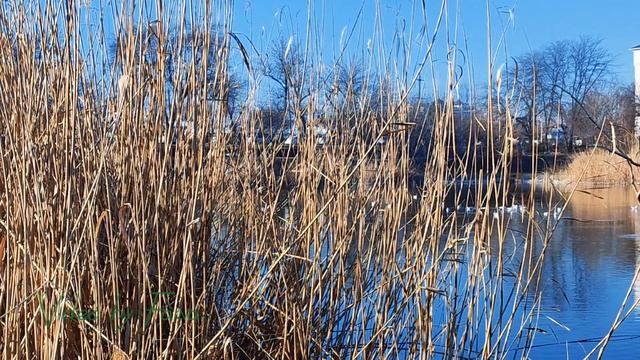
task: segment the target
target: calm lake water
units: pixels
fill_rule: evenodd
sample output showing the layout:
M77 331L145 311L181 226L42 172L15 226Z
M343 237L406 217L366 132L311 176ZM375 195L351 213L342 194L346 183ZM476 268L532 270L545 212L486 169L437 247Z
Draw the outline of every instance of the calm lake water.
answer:
M537 326L541 330L536 336L530 357L534 359L561 358L577 359L585 357L610 328L630 286L634 286L627 309L640 297L640 281L632 284L635 272L640 266L640 209L631 207L639 205L632 188L611 188L607 189L588 189L589 194L576 191L559 221L548 248L542 270L541 299L541 310ZM640 307L637 307L615 333L604 354L606 359L622 359L635 358L640 350ZM515 230L523 230L517 222L512 222L508 226Z
M541 281L537 289L540 294L540 310L536 317L538 322L530 325L537 329L529 357L533 359L583 359L609 331L631 286L631 294L626 310L631 309L631 314L615 332L604 353L604 359L623 359L636 358L640 347L640 306L632 310L631 304L640 299L640 280L633 284L634 273L640 268L640 205L632 188L596 188L574 193L562 214L555 218L554 214L556 207L565 205L560 194L553 195L554 203L550 209L547 204L548 194L538 191L535 216L542 227L548 220L551 225L558 223L546 250L541 272ZM526 224L519 220L519 215L512 214L508 223L507 238L512 239L504 242L505 254L514 254L513 259L521 259L525 240ZM543 248L539 238L532 242L530 249L537 256ZM459 284L459 289L465 289L466 273L463 269ZM506 262L505 271L515 270L519 264ZM519 359L524 353L512 348L513 359ZM469 355L472 359L482 349L469 349ZM525 191L513 196L517 202L529 192ZM447 319L441 317L434 322L442 327ZM535 303L535 296L530 293L531 303ZM466 261L461 259L461 266L465 266ZM596 358L597 352L591 357Z

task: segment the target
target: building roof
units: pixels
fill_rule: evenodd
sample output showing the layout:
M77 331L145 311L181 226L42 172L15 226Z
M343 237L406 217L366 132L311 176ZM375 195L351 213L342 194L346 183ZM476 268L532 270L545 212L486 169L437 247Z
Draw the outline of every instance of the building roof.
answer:
M640 50L640 44L638 45L637 45L631 48L630 50Z

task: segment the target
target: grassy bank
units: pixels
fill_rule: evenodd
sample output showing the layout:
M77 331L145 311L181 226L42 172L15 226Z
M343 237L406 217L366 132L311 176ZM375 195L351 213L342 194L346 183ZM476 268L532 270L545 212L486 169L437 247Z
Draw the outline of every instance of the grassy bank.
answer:
M574 186L580 184L580 186L602 186L629 185L640 180L640 169L630 163L625 159L604 149L591 149L573 155L568 165L562 169L558 171L552 176L554 180L567 186ZM631 158L636 159L640 157L640 152L637 147L626 154Z

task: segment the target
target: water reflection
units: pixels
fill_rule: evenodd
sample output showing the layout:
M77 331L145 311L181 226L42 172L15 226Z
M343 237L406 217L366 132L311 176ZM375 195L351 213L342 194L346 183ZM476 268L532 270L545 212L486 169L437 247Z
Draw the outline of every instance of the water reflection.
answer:
M574 193L550 241L542 270L541 299L541 314L538 326L545 330L547 334L537 335L531 355L535 359L562 355L571 358L583 358L596 344L583 340L600 338L606 334L614 319L637 269L640 265L640 250L636 234L640 234L640 213L633 206L638 205L634 191L628 188L611 188L607 189L594 189ZM625 358L640 345L640 338L623 337L611 342L606 351L607 358ZM640 336L640 318L637 310L615 334L621 335ZM634 300L640 298L640 280L634 284ZM519 224L510 224L516 230Z
M539 292L540 312L535 325L536 331L530 358L583 358L607 333L632 282L635 271L640 267L640 209L632 207L638 205L634 191L628 188L586 189L574 193L559 220L553 217L556 207L564 207L563 194L537 192L535 209L530 209L541 224L557 225L545 251L544 263L538 270L539 283L534 282L530 297ZM504 218L509 229L502 251L513 260L505 262L505 273L517 273L521 259L536 259L544 247L542 236L545 231L539 231L533 240L527 240L528 222L519 220L527 211L498 213L498 221ZM356 244L358 239L377 239L382 227L391 226L383 221L387 204L368 204L363 222L368 223L360 231L367 232L364 236L333 224L332 233L323 228L322 238L326 237L326 247L321 248L322 257L335 252L333 239L352 239L354 246L344 265L350 269L356 258L375 242ZM640 345L640 311L636 311L617 331L606 351L606 358L628 358ZM465 267L472 250L455 247L445 254L444 262L454 267ZM466 289L468 272L459 269L452 276L443 276L443 281L455 281L455 288ZM283 224L288 224L295 209L287 204L279 208L278 215ZM531 189L515 190L508 201L523 204ZM409 223L398 232L399 248L404 239L412 234L415 224ZM435 315L435 331L444 331L448 318ZM640 299L640 281L635 281L631 302ZM436 307L448 307L444 297L436 297ZM467 219L476 216L465 211L460 221L463 228ZM472 358L482 349L472 347L466 350ZM473 200L476 196L471 188L462 197ZM436 284L456 297L449 284ZM523 313L515 317L516 324L528 316ZM353 334L357 339L370 337L368 333ZM351 330L348 324L339 323L341 331ZM498 307L509 308L510 300L504 300ZM474 334L483 334L481 320ZM372 296L362 301L372 304L377 300ZM355 285L348 278L344 286L349 288ZM377 285L377 279L369 278L369 284ZM505 282L514 282L513 277L505 276ZM444 206L454 206L451 194L451 199ZM442 235L442 244L447 242L447 234ZM473 201L468 201L464 207L473 207ZM481 338L467 343L481 344ZM362 293L372 290L363 286ZM514 353L514 358L519 357L523 353ZM477 308L477 313L482 314L484 310ZM357 219L359 215L353 213L352 218ZM482 300L475 305L482 306ZM400 265L404 259L398 258ZM462 304L463 312L467 310Z

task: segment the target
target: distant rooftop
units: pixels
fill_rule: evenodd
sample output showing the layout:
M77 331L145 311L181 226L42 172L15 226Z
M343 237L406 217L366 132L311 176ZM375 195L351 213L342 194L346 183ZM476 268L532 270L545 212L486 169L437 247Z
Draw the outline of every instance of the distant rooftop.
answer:
M637 45L631 48L631 50L640 50L640 44L638 45Z

